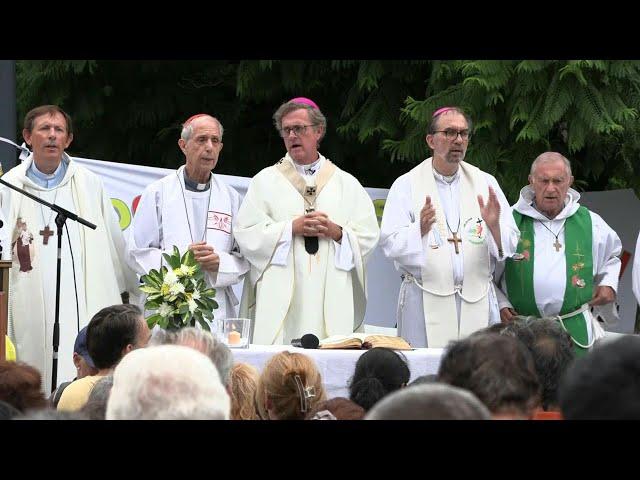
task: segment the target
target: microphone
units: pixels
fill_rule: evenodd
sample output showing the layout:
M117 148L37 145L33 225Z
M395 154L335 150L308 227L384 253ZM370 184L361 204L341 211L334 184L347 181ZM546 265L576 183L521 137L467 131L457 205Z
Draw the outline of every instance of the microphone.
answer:
M317 349L319 345L319 341L318 337L312 334L305 334L300 338L291 340L291 346L298 347L306 349Z
M318 250L319 246L318 237L304 237L305 247L306 252L309 254L315 254Z

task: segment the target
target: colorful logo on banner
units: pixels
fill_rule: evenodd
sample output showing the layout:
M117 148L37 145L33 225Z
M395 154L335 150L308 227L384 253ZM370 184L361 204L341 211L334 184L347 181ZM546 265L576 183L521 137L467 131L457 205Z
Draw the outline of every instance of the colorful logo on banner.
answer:
M119 219L119 223L121 230L126 230L130 226L131 222L137 208L141 195L137 195L133 200L131 210L129 207L123 200L116 198L111 198L112 204L117 214Z

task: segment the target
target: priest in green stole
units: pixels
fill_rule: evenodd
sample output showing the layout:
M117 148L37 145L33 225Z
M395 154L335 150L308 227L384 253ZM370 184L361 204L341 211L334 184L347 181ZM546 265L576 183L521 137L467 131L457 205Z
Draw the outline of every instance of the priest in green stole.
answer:
M616 317L614 306L620 269L621 242L618 236L599 215L578 204L580 193L570 188L573 178L569 161L558 152L546 152L537 157L532 165L528 185L521 190L519 201L513 206L513 215L521 234L517 253L496 267L496 278L501 288L497 292L502 322L509 323L515 315L555 317L570 334L578 355L584 354L598 336L597 315L607 318Z

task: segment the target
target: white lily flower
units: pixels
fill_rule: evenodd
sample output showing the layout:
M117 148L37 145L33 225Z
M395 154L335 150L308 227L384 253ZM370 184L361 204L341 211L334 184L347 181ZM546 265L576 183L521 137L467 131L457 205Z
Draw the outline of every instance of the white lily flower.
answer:
M185 292L185 286L181 283L175 283L170 286L169 291L171 295L177 295Z
M158 313L163 317L167 317L173 310L173 309L170 305L165 302L163 302L160 306L158 310Z
M195 300L191 299L188 301L189 311L189 312L193 314L197 308L197 304L196 304Z
M163 282L165 284L166 284L171 287L179 281L177 275L175 274L173 270L169 270L165 275Z

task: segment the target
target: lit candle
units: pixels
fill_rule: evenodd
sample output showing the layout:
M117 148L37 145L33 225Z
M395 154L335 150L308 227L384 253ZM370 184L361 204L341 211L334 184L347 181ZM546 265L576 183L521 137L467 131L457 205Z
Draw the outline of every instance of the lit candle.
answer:
M241 335L239 332L235 331L231 331L228 335L228 343L231 345L235 345L240 344L241 340Z

